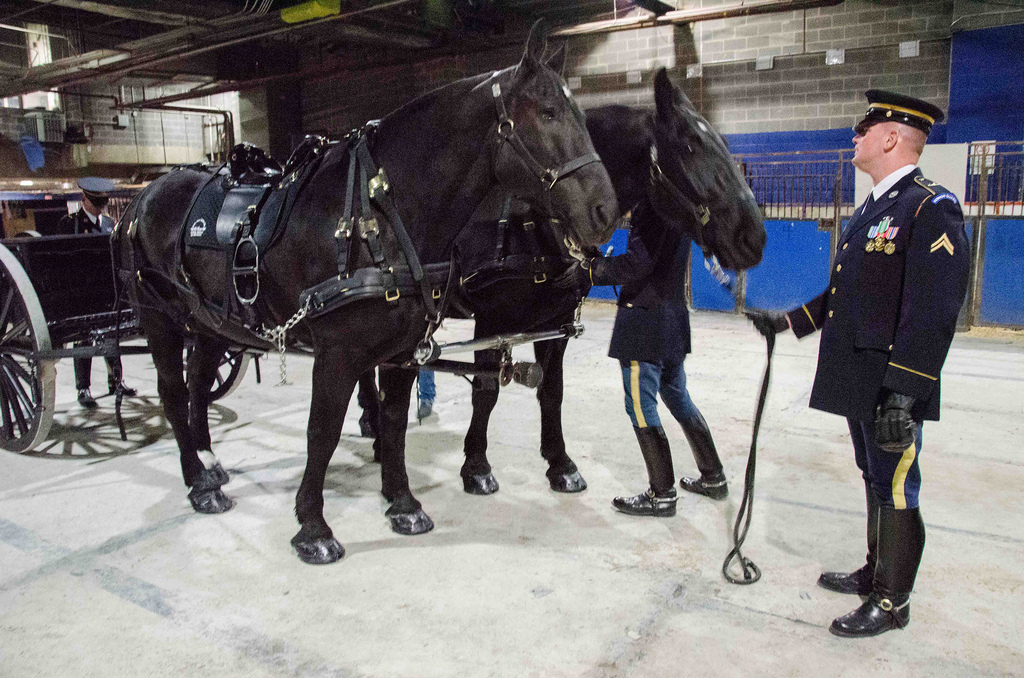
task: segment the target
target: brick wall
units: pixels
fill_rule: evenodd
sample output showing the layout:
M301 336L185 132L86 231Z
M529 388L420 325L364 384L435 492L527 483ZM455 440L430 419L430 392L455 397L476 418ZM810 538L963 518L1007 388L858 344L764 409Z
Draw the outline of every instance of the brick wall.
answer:
M787 131L844 128L864 109L863 90L876 87L896 89L948 108L950 35L956 31L1024 21L1024 9L1005 8L976 0L847 0L838 6L749 17L742 17L570 38L566 75L583 109L609 103L653 105L651 82L656 69L665 66L698 107L724 133ZM347 73L306 81L303 91L304 128L309 131L342 131L389 112L415 96L457 78L514 63L519 57L518 46L484 54L431 60L420 64ZM735 0L675 0L679 9L706 8L736 4ZM900 59L899 42L919 40L920 56ZM825 50L844 48L845 64L825 66ZM755 71L756 57L774 57L772 70ZM702 76L686 79L686 65L700 63Z

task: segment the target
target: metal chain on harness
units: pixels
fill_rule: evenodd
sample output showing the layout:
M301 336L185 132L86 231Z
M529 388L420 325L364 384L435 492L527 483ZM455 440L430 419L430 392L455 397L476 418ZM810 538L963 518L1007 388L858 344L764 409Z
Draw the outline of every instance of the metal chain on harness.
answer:
M261 337L275 344L278 351L280 380L277 385L287 385L286 350L286 335L296 325L305 318L310 308L310 299L307 298L306 302L298 309L296 313L283 324L271 329L262 328L260 332Z

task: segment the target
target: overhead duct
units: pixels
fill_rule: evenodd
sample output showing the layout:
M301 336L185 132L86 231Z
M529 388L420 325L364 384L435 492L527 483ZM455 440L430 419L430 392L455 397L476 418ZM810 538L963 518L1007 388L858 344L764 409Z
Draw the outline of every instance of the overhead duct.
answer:
M563 37L613 32L661 26L682 24L702 21L740 17L834 6L841 4L843 0L757 0L750 2L742 2L736 5L717 7L713 9L701 8L686 10L675 10L656 15L640 15L586 23L554 31L551 35Z

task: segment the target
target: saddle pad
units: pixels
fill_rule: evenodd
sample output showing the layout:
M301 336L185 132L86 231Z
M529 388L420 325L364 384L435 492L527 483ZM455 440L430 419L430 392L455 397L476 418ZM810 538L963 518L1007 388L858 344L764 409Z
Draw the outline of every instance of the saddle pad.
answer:
M196 199L185 221L184 241L186 246L214 249L222 249L217 238L216 227L219 215L225 199L225 181L221 179L215 179L203 188L200 194Z

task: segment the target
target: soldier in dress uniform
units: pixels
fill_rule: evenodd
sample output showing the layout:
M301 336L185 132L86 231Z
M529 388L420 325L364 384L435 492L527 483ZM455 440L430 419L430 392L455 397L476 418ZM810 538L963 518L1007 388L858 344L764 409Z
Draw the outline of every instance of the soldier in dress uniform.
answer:
M634 211L625 254L587 259L572 266L555 281L555 285L585 291L589 285L622 285L608 356L620 361L625 395L625 408L633 426L647 468L650 484L648 490L632 497L615 497L612 503L617 510L632 515L666 517L675 515L677 498L671 450L659 417L657 399L659 393L670 412L682 427L700 472L700 478L684 477L680 480L681 489L715 499L725 499L728 493L726 478L710 430L687 390L683 359L691 351L689 318L684 283L691 250L691 239L666 228L656 216L636 211L652 209L644 203Z
M64 235L95 233L110 233L114 226L113 219L102 212L109 200L109 194L114 188L114 183L107 179L95 177L86 177L79 180L78 185L82 192L82 204L79 210L62 218L58 226L58 233ZM89 410L98 406L91 392L91 368L92 358L74 358L74 364L78 402ZM106 358L108 370L108 380L109 392L114 393L118 388L124 396L136 396L136 390L125 385L123 381L117 382L114 374L121 374L120 358ZM79 342L76 346L88 345L88 342Z
M940 373L953 337L968 280L969 250L961 207L955 195L924 177L916 165L933 124L944 119L941 109L924 101L887 91L869 90L867 115L855 127L853 166L871 176L874 187L865 203L855 211L839 241L828 286L820 296L785 314L748 313L758 330L766 335L792 328L797 338L821 330L820 350L809 406L847 417L856 459L865 482L867 503L867 564L852 573L822 573L818 585L833 591L868 597L858 609L833 621L830 630L838 636L857 637L876 635L909 624L909 600L923 552L925 532L918 504L923 421L939 419Z

